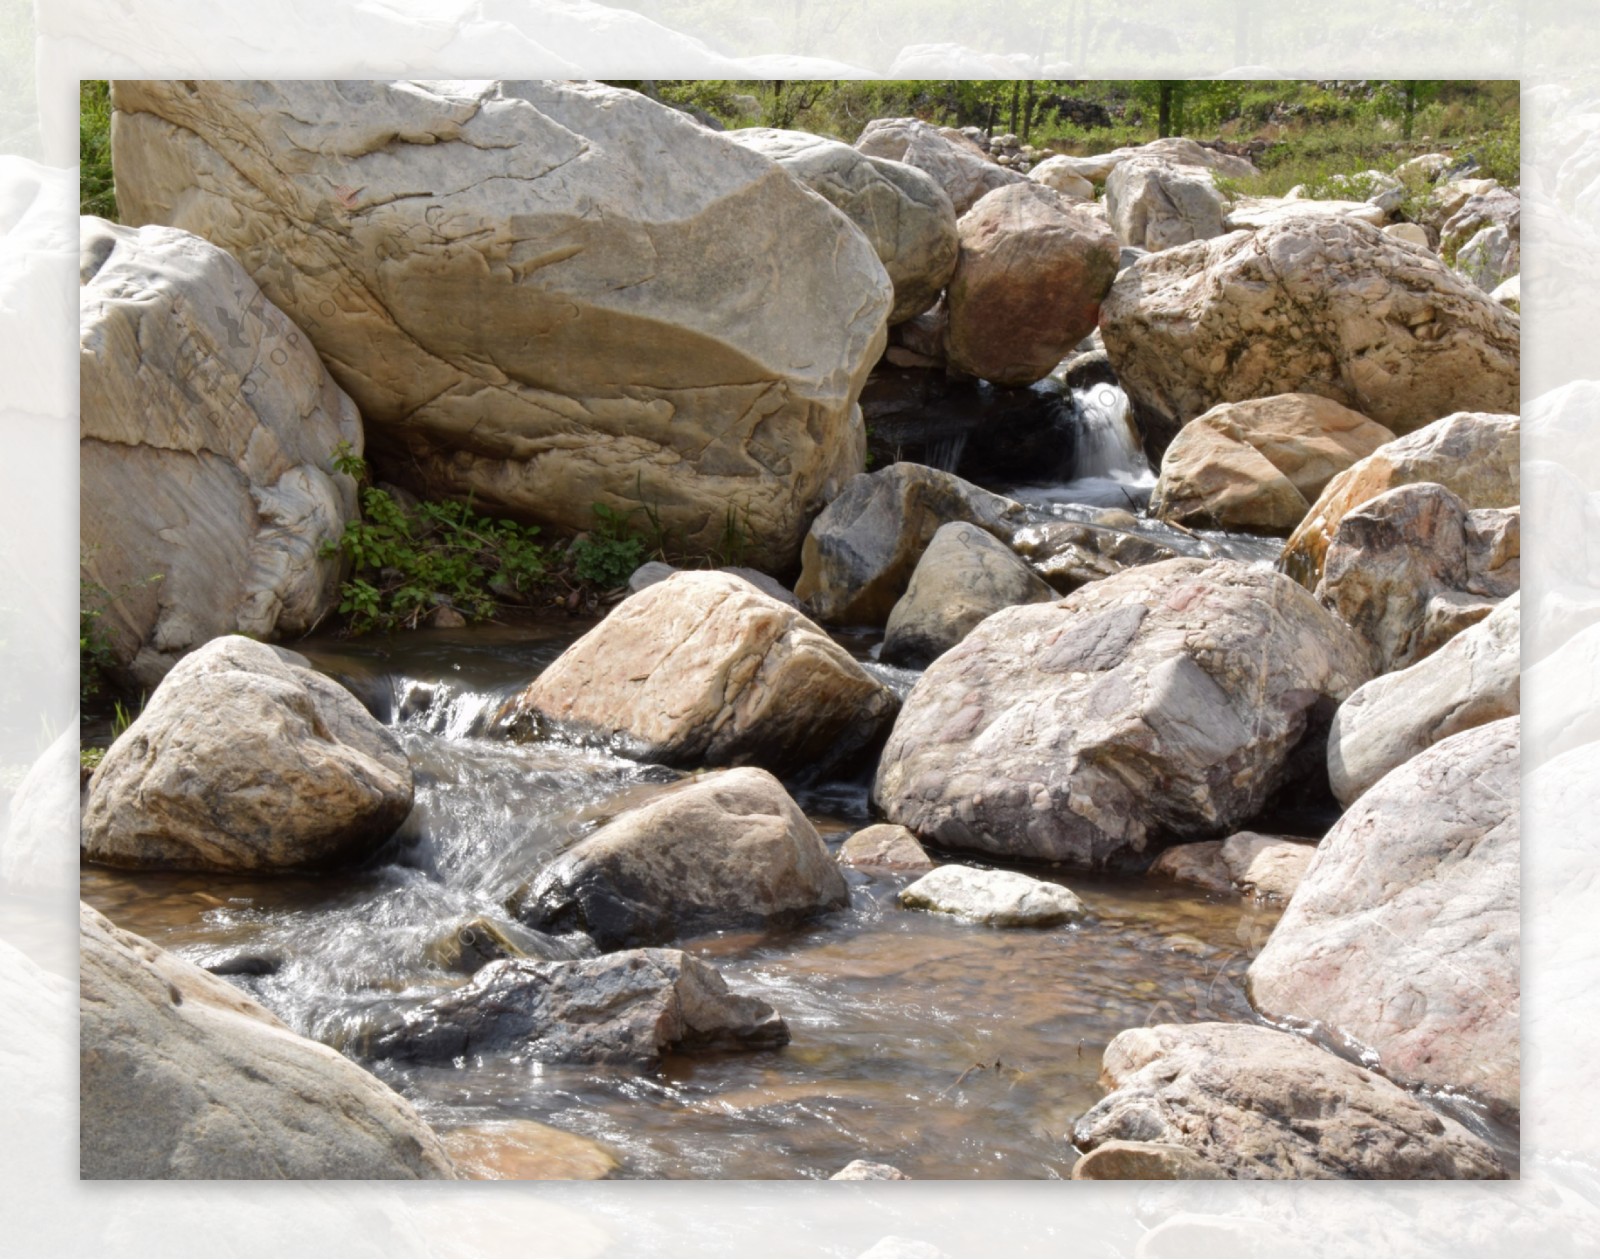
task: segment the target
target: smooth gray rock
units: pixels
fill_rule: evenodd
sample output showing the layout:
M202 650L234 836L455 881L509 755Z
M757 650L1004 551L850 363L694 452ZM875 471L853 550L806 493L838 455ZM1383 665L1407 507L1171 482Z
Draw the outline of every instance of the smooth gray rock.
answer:
M1179 559L1146 566L1089 584L1057 603L1020 606L993 615L929 668L905 702L880 760L873 796L888 818L943 847L1098 865L1157 841L1222 835L1254 815L1289 773L1294 756L1325 756L1321 738L1334 706L1370 676L1366 650L1357 637L1287 577L1237 562Z
M643 805L617 815L559 857L536 877L517 913L528 925L550 933L584 932L603 950L657 945L697 933L736 926L790 924L848 903L848 890L837 865L805 814L770 773L750 767L714 772L669 788Z
M1083 918L1088 913L1082 902L1067 888L1013 872L948 865L936 868L899 892L898 899L902 907L944 913L990 927L1046 927Z
M457 1058L493 1055L518 1061L580 1063L651 1063L670 1050L680 1052L770 1049L788 1043L788 1028L771 1006L759 999L730 992L720 973L694 957L671 949L642 949L608 954L596 959L566 962L496 961L481 969L470 983L412 1011L388 1027L375 1031L363 1048L374 1057L448 1065Z
M363 448L362 424L354 403L335 383L306 336L226 251L188 232L153 226L134 229L87 217L81 220L80 321L80 558L86 597L119 665L138 686L151 689L184 654L220 634L242 632L261 639L306 632L338 602L339 558L320 554L358 514L355 482L332 468L335 450L343 442L358 456Z
M1463 1091L1507 1115L1518 1112L1520 1087L1520 718L1512 717L1464 731L1418 754L1367 791L1324 838L1299 890L1247 975L1249 999L1268 1019L1306 1021L1371 1052L1380 1071L1405 1084Z
M1348 808L1385 775L1446 737L1520 712L1520 592L1504 600L1487 618L1457 635L1437 651L1408 668L1371 680L1349 697L1335 714L1328 741L1328 770L1331 789L1341 805Z
M967 522L952 522L940 527L919 559L906 590L889 615L880 656L887 663L921 668L953 646L986 617L1006 607L1053 600L1057 594L1015 552L988 532Z
M948 194L957 217L967 212L983 195L1001 186L1025 181L1027 177L992 162L982 149L961 134L946 128L938 128L914 118L881 118L870 121L854 145L863 154L907 164L929 175Z
M116 926L80 903L80 1175L86 1179L332 1179L455 1178L455 1168L438 1138L401 1096L334 1050L297 1035L235 987Z
M1088 1152L1112 1141L1167 1143L1184 1147L1228 1177L1238 1179L1497 1179L1506 1175L1486 1143L1401 1088L1290 1033L1250 1024L1203 1023L1136 1028L1118 1034L1104 1052L1102 1078L1113 1090L1075 1123L1071 1140Z
M169 672L140 715L108 750L90 780L82 824L82 856L89 861L118 866L237 871L327 867L362 858L391 836L411 810L413 773L400 743L350 693L291 652L237 636L224 636L191 653Z

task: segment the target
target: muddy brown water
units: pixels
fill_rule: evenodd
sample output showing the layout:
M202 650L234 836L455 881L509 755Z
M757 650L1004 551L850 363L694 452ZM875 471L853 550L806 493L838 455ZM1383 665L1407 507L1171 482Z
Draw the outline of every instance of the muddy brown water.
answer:
M1050 1178L1070 1174L1072 1120L1097 1100L1100 1053L1119 1030L1153 1022L1253 1018L1241 988L1245 969L1276 918L1275 909L1128 876L1018 867L1071 886L1095 912L1085 924L1041 930L992 930L898 907L894 896L909 878L850 873L851 907L797 929L721 933L682 944L717 965L734 989L764 996L788 1021L794 1040L780 1051L668 1059L656 1071L517 1065L492 1059L444 1069L372 1065L440 1128L524 1116L604 1141L620 1156L624 1177L823 1178L857 1157L891 1161L916 1178ZM588 624L564 619L375 639L308 641L297 646L395 727L417 767L417 806L396 840L361 871L263 879L83 869L82 896L114 921L200 964L223 970L301 1033L346 1046L374 1019L463 981L437 963L436 945L477 915L501 916L500 902L536 869L605 817L646 797L675 776L600 752L553 745L516 746L480 733L499 700L545 665ZM869 821L866 783L834 781L795 789L830 847Z

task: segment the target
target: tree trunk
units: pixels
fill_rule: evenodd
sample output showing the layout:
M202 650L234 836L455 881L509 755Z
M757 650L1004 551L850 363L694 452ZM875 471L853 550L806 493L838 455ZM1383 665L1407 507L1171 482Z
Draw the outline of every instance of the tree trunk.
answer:
M1404 141L1410 142L1413 134L1413 127L1416 102L1416 81L1403 81L1404 101L1403 129L1402 136Z
M1010 107L1009 124L1009 131L1015 135L1018 130L1018 118L1020 91L1020 81L1013 81Z
M1173 82L1168 80L1160 80L1158 86L1158 137L1165 138L1170 135L1173 94Z
M1029 80L1027 84L1021 136L1022 140L1026 143L1029 139L1034 108L1035 90L1035 84L1033 80Z

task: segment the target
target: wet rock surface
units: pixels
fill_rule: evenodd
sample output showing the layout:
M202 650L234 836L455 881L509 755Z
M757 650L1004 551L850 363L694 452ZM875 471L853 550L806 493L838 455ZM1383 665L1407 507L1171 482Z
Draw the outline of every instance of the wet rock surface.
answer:
M935 869L899 892L899 903L908 909L934 911L991 927L1046 927L1083 918L1088 909L1069 889L1014 872L947 865Z

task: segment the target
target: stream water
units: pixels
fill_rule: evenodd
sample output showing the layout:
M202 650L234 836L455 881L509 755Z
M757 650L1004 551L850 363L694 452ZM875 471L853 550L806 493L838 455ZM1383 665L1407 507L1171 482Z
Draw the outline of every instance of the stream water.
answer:
M732 988L767 998L789 1022L793 1041L780 1051L672 1059L653 1071L482 1062L449 1068L374 1065L440 1129L528 1117L601 1140L619 1155L621 1177L760 1178L826 1177L856 1157L892 1162L915 1178L1051 1178L1068 1176L1076 1156L1068 1137L1073 1120L1102 1095L1096 1080L1103 1048L1121 1029L1154 1022L1253 1019L1242 989L1243 973L1275 920L1276 909L1127 875L1019 868L1072 886L1094 912L1086 923L1043 930L992 930L898 908L894 896L908 878L850 872L850 907L795 930L717 934L681 944L717 965ZM375 1019L463 982L469 970L452 957L478 920L509 926L501 904L547 860L609 816L674 781L674 773L556 744L515 745L488 734L489 716L590 624L559 618L359 640L313 639L294 645L395 729L416 769L416 806L398 836L362 870L310 877L239 878L84 869L82 896L114 921L244 986L299 1032L348 1048ZM1137 443L1119 437L1127 418L1108 407L1078 483L1020 492L1039 520L1079 513L1092 484L1148 492L1149 469L1136 466ZM796 785L797 797L831 848L869 821L866 780ZM1217 538L1247 558L1270 559L1271 543ZM871 659L872 640L842 640L859 659ZM535 941L551 958L571 953L570 944ZM882 671L903 692L916 675Z

